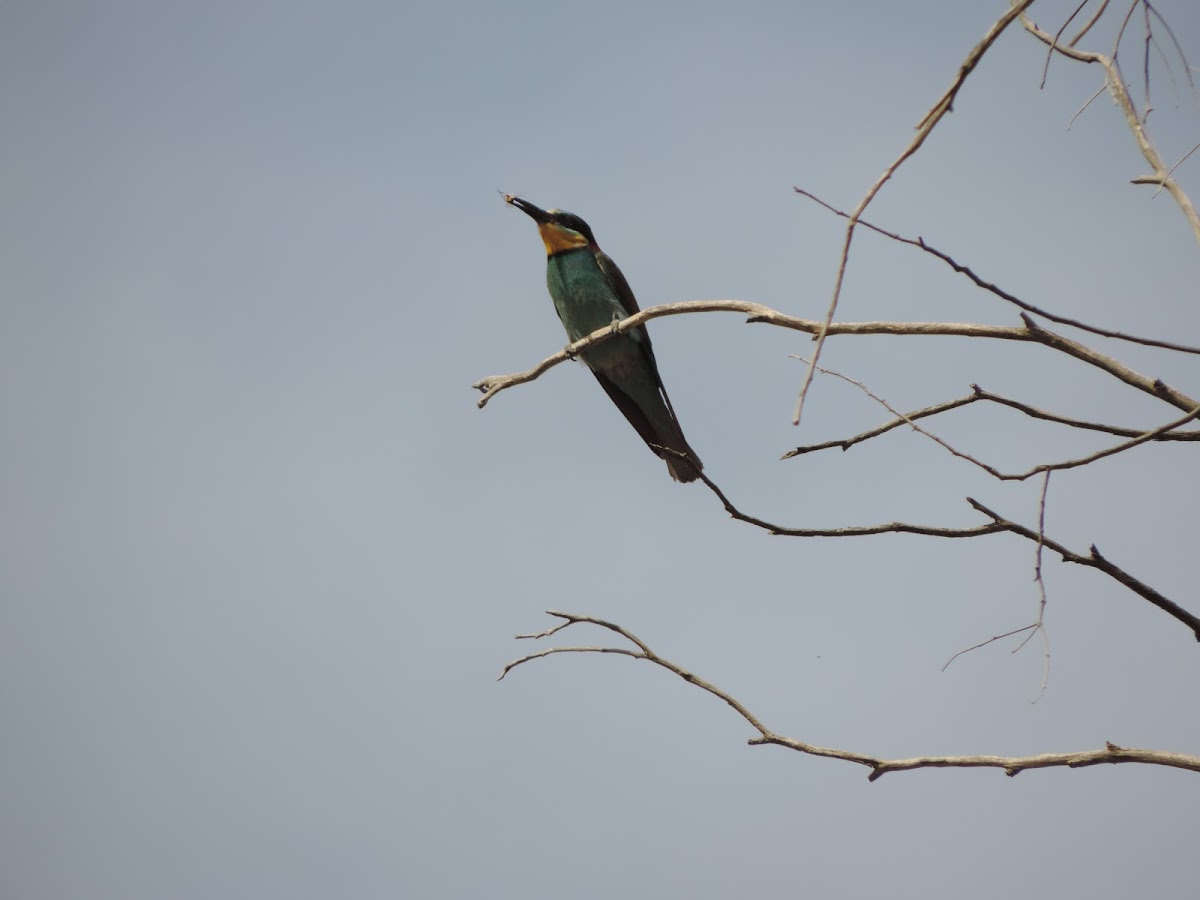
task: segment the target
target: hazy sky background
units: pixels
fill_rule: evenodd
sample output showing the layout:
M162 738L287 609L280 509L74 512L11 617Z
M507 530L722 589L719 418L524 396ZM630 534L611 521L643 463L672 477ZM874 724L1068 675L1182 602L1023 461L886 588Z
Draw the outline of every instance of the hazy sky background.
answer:
M940 667L953 652L1034 618L1033 545L1008 535L953 543L893 535L845 541L775 538L729 519L705 487L675 485L580 365L562 366L476 410L473 380L528 367L565 343L544 286L544 254L531 220L500 202L499 189L584 215L646 305L731 296L815 319L827 308L842 225L791 189L796 184L849 209L897 152L1004 3L450 4L7 0L0 8L0 889L3 900L474 897L1193 897L1200 780L1184 772L1131 766L1025 772L927 770L867 782L863 768L744 744L753 732L724 705L659 670L618 657L551 657L494 682L504 662L533 649L511 635L547 627L546 607L612 618L667 656L733 692L776 731L819 744L884 755L1052 752L1121 744L1200 753L1200 652L1188 630L1102 576L1046 558L1052 678L1040 703L1041 646L1010 656L1011 640ZM1054 61L1039 92L1044 50L1015 27L983 62L949 117L871 209L871 219L934 243L1028 301L1110 327L1200 344L1200 251L1170 198L1127 183L1146 167L1107 96L1067 123L1103 82L1100 70ZM808 340L721 313L653 323L660 366L686 432L713 477L745 510L789 525L978 524L966 495L1033 525L1039 484L999 485L912 432L780 463L788 448L863 431L888 415L849 385L819 378L800 430L788 424ZM824 360L909 410L961 395L972 382L1046 408L1150 429L1179 415L1108 377L1034 347L951 339L833 339ZM1080 552L1090 544L1195 612L1195 451L1179 444L1149 447L1052 479L1046 530ZM839 318L1018 322L1014 313L930 258L862 233L855 242ZM939 434L1009 470L1090 451L1110 443L977 406L936 421ZM1170 162L1200 141L1200 106L1176 64L1174 86L1155 62L1153 132ZM1090 338L1087 342L1192 394L1200 389L1197 361ZM1200 8L1191 0L1156 3L1195 62L1200 59ZM1075 1L1036 3L1037 20L1056 29ZM1177 173L1200 196L1200 154ZM1137 38L1126 45L1128 71L1141 68ZM607 642L581 629L560 643Z

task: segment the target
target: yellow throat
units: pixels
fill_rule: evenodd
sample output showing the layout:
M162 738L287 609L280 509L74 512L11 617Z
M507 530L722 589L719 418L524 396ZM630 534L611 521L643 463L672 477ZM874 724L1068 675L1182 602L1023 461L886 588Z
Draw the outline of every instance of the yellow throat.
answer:
M589 241L580 233L553 223L538 223L538 229L543 241L548 256L552 256L558 253L587 246Z

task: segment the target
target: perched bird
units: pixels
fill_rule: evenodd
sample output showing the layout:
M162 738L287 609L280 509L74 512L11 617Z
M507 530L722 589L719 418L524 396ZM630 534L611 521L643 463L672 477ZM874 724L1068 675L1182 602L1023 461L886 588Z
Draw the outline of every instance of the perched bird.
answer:
M626 279L611 258L598 247L590 227L578 216L556 209L544 210L518 197L505 194L505 201L526 213L536 222L547 253L547 286L557 312L571 342L640 311ZM687 443L659 375L648 331L642 326L613 337L583 352L580 357L644 441L665 461L672 478L683 483L695 480L703 467L701 461ZM664 452L656 447L685 454L686 458Z

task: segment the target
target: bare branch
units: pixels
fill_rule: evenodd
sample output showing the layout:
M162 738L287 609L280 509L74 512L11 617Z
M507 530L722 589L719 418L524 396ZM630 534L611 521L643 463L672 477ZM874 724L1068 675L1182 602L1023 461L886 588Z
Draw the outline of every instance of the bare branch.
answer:
M873 781L888 773L924 768L998 768L1013 776L1028 769L1057 767L1078 768L1102 764L1138 763L1171 767L1200 772L1200 757L1149 749L1127 748L1108 742L1104 749L1019 757L979 756L926 756L903 759L886 759L848 750L823 747L780 735L769 729L734 696L703 678L660 656L622 626L594 617L549 610L548 615L564 620L562 624L542 634L553 633L570 625L588 623L608 629L637 645L638 651L622 648L572 647L554 648L517 659L505 666L500 679L517 667L533 660L556 654L601 652L625 656L654 664L721 700L738 714L758 734L747 742L750 746L775 745L813 756L837 759L862 765L870 770L868 780Z
M612 648L593 646L573 646L569 647L550 648L530 654L515 660L506 665L497 680L503 680L510 670L529 661L560 653L594 653L623 655L635 658L644 658L642 654L632 650L621 648Z
M919 150L928 136L951 108L960 89L988 50L1008 26L1030 6L1033 0L1013 0L1012 6L993 24L984 37L970 52L961 64L950 86L918 124L916 134L905 149L887 168L866 193L849 218L838 267L833 294L812 355L812 361L800 388L792 424L799 424L805 398L815 373L815 369L837 308L847 267L851 242L859 218L878 193L904 162Z
M1136 437L1130 440L1079 458L1036 466L1027 472L1015 475L1000 475L1003 480L1023 480L1037 473L1068 469L1087 465L1100 459L1120 453L1146 442L1154 440L1195 419L1200 413L1200 404L1188 414L1165 425Z
M1102 0L1092 17L1068 43L1067 47L1073 47L1090 31L1103 15L1108 6L1109 0Z
M517 659L506 665L497 680L501 680L513 669L529 661L557 653L592 652L612 653L651 662L723 700L763 736L771 734L748 709L733 697L710 683L675 664L657 655L647 644L620 625L594 617L574 614L553 610L547 610L548 615L564 620L563 624L538 635L518 635L518 637L539 637L555 632L571 625L585 623L608 629L636 645L637 651L621 648L570 647L554 648Z
M1106 741L1106 749L1100 750L1018 757L978 756L919 757L907 760L883 761L872 771L871 781L891 772L930 767L949 767L964 768L987 767L1003 769L1007 775L1014 776L1025 770L1052 767L1082 768L1095 765L1133 762L1179 768L1194 771L1200 771L1200 757L1154 750L1122 747Z
M825 323L785 315L761 304L737 300L710 300L674 303L647 308L628 318L597 330L524 372L501 376L489 376L471 385L485 394L476 404L481 408L496 394L508 388L534 380L544 372L594 345L656 318L673 315L721 311L746 314L748 323L763 323L813 334L844 335L878 334L915 336L948 335L1039 343L1096 367L1131 386L1185 411L1191 411L1200 403L1158 379L1148 378L1110 357L1038 325L1022 313L1024 328L967 323L887 322Z
M1152 108L1150 92L1150 53L1153 40L1149 9L1149 3L1142 0L1136 0L1135 7L1139 1L1143 4L1144 31L1143 54L1143 106L1144 110L1142 118L1143 122L1147 121Z
M977 399L992 402L1015 409L1030 417L1052 422L1075 428L1100 432L1132 438L1146 434L1149 429L1135 429L1085 421L1051 413L982 389L972 383L971 387ZM1164 441L1191 441L1200 440L1200 429L1189 431L1167 431L1156 436L1153 440Z
M1120 45L1123 39L1125 31L1129 23L1141 0L1132 0L1131 4L1124 17L1115 38L1111 55L1112 60L1115 62L1119 54Z
M1187 57L1182 47L1169 23L1164 19L1160 13L1147 2L1146 6L1149 11L1159 22L1166 31L1179 57L1184 72L1188 82L1194 92L1196 88L1195 82L1192 73Z
M966 453L959 451L947 442L920 426L890 405L887 401L874 393L862 382L838 372L821 367L816 368L820 372L843 380L857 387L873 400L883 406L894 415L904 420L912 429L933 441L955 456L980 468L999 479L1008 480L1003 474L993 467Z
M844 451L857 444L884 434L913 420L935 415L980 401L989 401L1015 409L1030 417L1071 427L1133 438L1146 434L1147 429L1134 429L1084 421L1048 412L985 390L972 383L972 393L966 396L899 415L885 424L848 438L800 446L784 454L780 459L787 459L800 455L826 449L838 448ZM1200 441L1200 430L1185 431L1169 431L1158 435L1152 439L1158 441Z
M716 483L702 471L698 476L721 502L728 514L733 518L759 528L773 535L795 537L826 537L831 538L858 537L890 533L903 533L944 538L971 538L1000 532L1006 529L993 523L967 528L955 528L914 524L895 521L876 525L829 528L796 528L775 524L743 512L736 507Z
M1037 622L997 635L995 635L971 646L958 651L953 654L942 667L941 671L945 671L958 657L989 645L995 642L1014 635L1029 631L1037 630L1038 626ZM1013 652L1020 649L1018 646ZM1022 642L1022 647L1026 642Z
M1072 116L1068 124L1067 128L1068 132L1073 126L1078 117L1100 96L1106 91L1106 85L1098 89Z
M1035 580L1039 593L1039 607L1035 631L1043 636L1043 675L1041 687L1037 700L1044 696L1048 683L1050 667L1050 651L1048 634L1044 620L1047 603L1047 595L1042 570L1043 549L1045 545L1045 531L1046 501L1051 472L1047 470L1044 477L1039 503L1038 540L1035 556ZM1021 649L1024 643L1013 652Z
M828 334L952 334L1038 342L1096 366L1124 381L1187 411L1188 416L1092 457L1109 455L1165 433L1200 413L1200 404L1156 379L1152 381L1106 356L1036 325L1023 313L1024 329L957 323L901 323L891 322L837 323L829 325ZM1007 531L1044 543L1068 561L1097 568L1189 626L1200 641L1200 620L1129 574L1108 562L1093 548L1092 557L1082 557L1045 537L1002 518L967 498L976 509L993 518L992 523L970 528L951 528L894 522L877 525L818 529L785 528L739 511L710 477L700 473L700 478L715 494L731 516L773 534L801 537L851 537L887 533L908 533L947 538L967 538ZM786 316L759 304L742 301L697 301L649 308L610 327L599 329L525 373L484 379L473 386L485 392L479 406L503 389L532 380L545 370L585 348L659 316L721 310L748 314L748 322L762 322L817 334L822 323Z
M923 237L909 238L860 219L859 225L897 242L915 247L944 262L956 272L967 277L978 287L1021 309L1058 323L1067 325L1102 336L1138 344L1200 355L1200 348L1153 339L1134 336L1122 332L1096 327L1077 320L1058 315L1021 300L1009 292L981 278L968 266L959 263L948 254L928 244ZM799 187L793 187L795 192L810 199L841 218L849 218L850 214L833 206L815 195Z
M1094 544L1090 548L1090 554L1086 556L1074 552L1048 537L1002 517L997 513L972 498L968 497L967 502L974 508L993 520L993 524L1004 530L1045 546L1061 556L1063 561L1094 568L1105 573L1133 592L1192 629L1195 639L1200 642L1200 618L1189 612L1102 556Z
M1146 584L1101 556L1094 545L1090 549L1090 556L1078 555L1044 533L1044 494L1039 520L1039 530L1035 532L1001 516L970 497L965 498L971 506L993 520L990 524L969 528L950 528L895 522L871 526L857 526L828 529L803 529L780 526L744 513L737 509L710 477L701 472L698 477L719 499L731 517L764 530L773 535L800 537L858 537L887 533L905 533L944 538L970 538L1007 531L1034 541L1038 546L1038 572L1040 576L1040 552L1044 545L1060 555L1064 561L1095 568L1109 575L1127 588L1191 628L1196 639L1200 642L1200 619ZM682 458L684 454L665 448L656 448Z
M899 414L896 418L881 426L861 433L850 438L800 446L782 455L780 459L784 460L805 454L826 449L838 448L844 451L857 444L886 433L901 425L908 424L917 419L935 415L964 406L985 398L975 394L931 406L912 412Z
M972 498L965 498L973 508L992 519L991 523L970 528L954 528L920 525L895 521L878 525L835 528L793 528L775 524L740 511L710 477L701 472L699 478L717 497L731 517L778 536L843 538L868 536L889 533L902 533L953 539L978 537L1007 531L1032 541L1040 547L1045 546L1061 556L1063 561L1093 568L1103 572L1179 621L1191 628L1196 639L1200 642L1200 619L1146 584L1101 556L1094 545L1090 549L1090 556L1084 556L1074 552L1045 534L1043 519L1037 532L1001 516Z
M874 393L862 382L838 372L821 367L816 367L820 372L840 379L854 385L894 415L901 419L914 430L941 446L952 455L976 466L999 480L1006 481L1022 481L1040 473L1079 467L1122 452L1158 438L1195 419L1200 413L1200 404L1184 416L1151 431L1138 435L1132 439L1082 457L1053 463L1038 465L1022 473L1005 473L973 456L957 449L946 441L920 426L911 418L894 408L884 399Z
M1042 78L1038 89L1044 89L1047 81L1048 71L1053 54L1053 51L1064 31L1087 4L1090 0L1083 0L1080 3L1055 34L1050 48L1047 51L1043 69Z
M1167 385L1160 379L1149 379L1137 373L1120 363L1083 345L1040 327L1026 314L1022 314L1021 319L1031 333L1032 339L1104 370L1125 383L1158 397L1182 410L1189 411L1196 406L1197 402Z

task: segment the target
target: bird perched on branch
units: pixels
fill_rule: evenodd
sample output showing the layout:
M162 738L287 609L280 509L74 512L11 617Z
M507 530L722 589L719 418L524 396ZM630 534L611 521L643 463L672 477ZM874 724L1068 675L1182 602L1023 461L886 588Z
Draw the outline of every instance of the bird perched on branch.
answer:
M590 227L580 217L558 209L544 210L520 198L505 193L504 200L535 220L547 252L547 285L556 310L571 342L640 311L628 282L611 258L599 248ZM695 480L704 466L687 443L659 375L649 335L643 325L584 350L580 356L623 415L655 453L665 460L672 478L683 483Z

